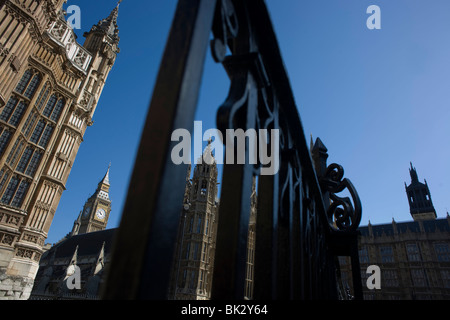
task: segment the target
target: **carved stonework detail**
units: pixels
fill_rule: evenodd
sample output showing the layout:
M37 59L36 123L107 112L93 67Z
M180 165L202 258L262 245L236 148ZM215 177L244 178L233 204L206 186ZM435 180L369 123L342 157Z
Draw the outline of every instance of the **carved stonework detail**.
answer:
M33 235L29 234L24 234L23 238L22 238L23 240L28 242L35 243L37 244L38 242L38 238L39 240L38 236Z
M21 66L20 59L14 54L12 54L8 60L10 63L11 68L15 71L13 72L17 72L19 71Z
M11 246L13 244L14 240L15 237L11 235L7 234L0 234L1 244Z
M18 248L16 252L16 257L24 258L27 259L31 259L33 256L34 251L21 248Z

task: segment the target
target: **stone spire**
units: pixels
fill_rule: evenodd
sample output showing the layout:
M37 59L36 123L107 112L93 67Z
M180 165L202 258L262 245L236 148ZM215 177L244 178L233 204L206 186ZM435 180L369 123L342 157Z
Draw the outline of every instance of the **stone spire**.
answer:
M101 182L103 184L110 185L109 176L110 169L111 165L111 163L110 163L107 171L104 177Z
M122 0L120 0L107 18L100 20L97 25L94 26L93 29L102 31L114 40L114 42L118 43L120 39L118 35L119 34L119 30L117 22L119 11L119 7Z

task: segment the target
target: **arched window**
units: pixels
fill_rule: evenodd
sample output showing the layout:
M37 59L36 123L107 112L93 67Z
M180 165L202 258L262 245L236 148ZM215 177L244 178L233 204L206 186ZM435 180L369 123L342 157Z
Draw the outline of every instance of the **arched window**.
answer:
M197 228L197 234L200 234L202 229L202 217L198 217Z
M53 125L49 124L47 124L38 145L44 148L46 148L48 143L50 140L54 129Z
M38 87L42 79L41 75L36 71L31 69L27 69L15 89L15 91L21 94L22 94L29 99L33 99L32 98Z
M8 144L12 135L12 134L10 131L6 130L4 130L1 135L0 138L0 156L2 155Z
M28 165L34 150L33 149L32 147L28 146L25 150L17 166L16 171L23 173L24 173L26 168Z
M20 101L15 109L15 110L8 123L15 127L19 124L24 114L27 107L27 105L25 101Z
M59 118L61 114L65 104L65 101L62 97L57 103L50 117L50 119L56 122L58 122Z
M36 150L31 160L25 173L25 174L29 176L34 177L35 174L41 161L43 153L41 151L37 150Z
M24 96L30 99L33 97L41 81L41 77L40 74L35 74L34 76L27 87L26 92L25 90Z
M0 201L4 204L10 205L8 204L10 204L15 193L19 184L20 179L16 176L13 176L10 181Z
M46 106L43 112L43 115L47 117L51 117L50 116L56 104L57 100L57 98L55 94L53 94L50 98L46 105Z
M36 108L39 110L41 110L45 102L46 102L51 88L50 89L50 84L47 82L44 86L40 92L38 97L35 103Z
M30 69L28 70L26 70L24 74L18 84L15 90L17 92L21 94L23 94L33 74L32 70Z
M41 120L40 120L36 126L30 139L30 141L37 144L46 125L45 121Z
M17 98L13 96L8 101L1 114L0 115L0 120L2 120L6 122L8 121L16 106L18 102L18 100Z

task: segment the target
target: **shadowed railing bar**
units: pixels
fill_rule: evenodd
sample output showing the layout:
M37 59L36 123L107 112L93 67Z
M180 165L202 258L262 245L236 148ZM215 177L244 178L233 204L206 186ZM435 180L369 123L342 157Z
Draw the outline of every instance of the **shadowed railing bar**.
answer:
M205 58L212 25L216 0L180 0L178 4L158 75L137 155L120 226L117 232L106 284L103 290L103 299L167 299L171 267L185 185L185 167L174 165L169 154L172 146L171 137L174 130L180 128L192 129Z

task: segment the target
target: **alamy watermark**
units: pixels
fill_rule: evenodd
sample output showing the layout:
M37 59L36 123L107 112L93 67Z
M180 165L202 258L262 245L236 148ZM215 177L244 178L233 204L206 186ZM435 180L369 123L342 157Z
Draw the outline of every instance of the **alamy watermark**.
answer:
M72 29L81 29L81 9L79 6L75 5L69 5L65 11L65 13L68 17L67 18L67 22Z
M81 288L81 272L80 268L76 265L70 265L69 268L67 272L66 284L68 289L71 290L80 290Z
M381 270L379 266L375 265L370 265L367 269L366 273L371 274L367 279L366 284L366 285L369 290L380 289L381 289Z
M371 14L368 18L366 22L366 25L369 30L380 29L381 29L381 10L379 6L375 5L371 5L367 8L366 12L367 14Z
M197 164L204 162L208 164L236 164L245 164L247 159L249 164L258 164L258 159L261 166L260 175L274 175L278 173L279 169L279 144L280 134L278 129L269 130L265 129L256 130L251 128L245 131L242 129L226 129L225 136L225 140L221 131L217 129L209 129L202 133L202 121L194 121L194 137L192 142L191 133L185 129L177 129L172 133L171 140L175 142L180 141L172 148L171 157L173 163L177 165L184 164L191 164L192 146L193 141L194 157ZM209 141L209 148L215 153L212 158L212 153L203 152L203 142ZM225 160L223 153L223 142L225 142ZM248 159L245 158L248 153Z

